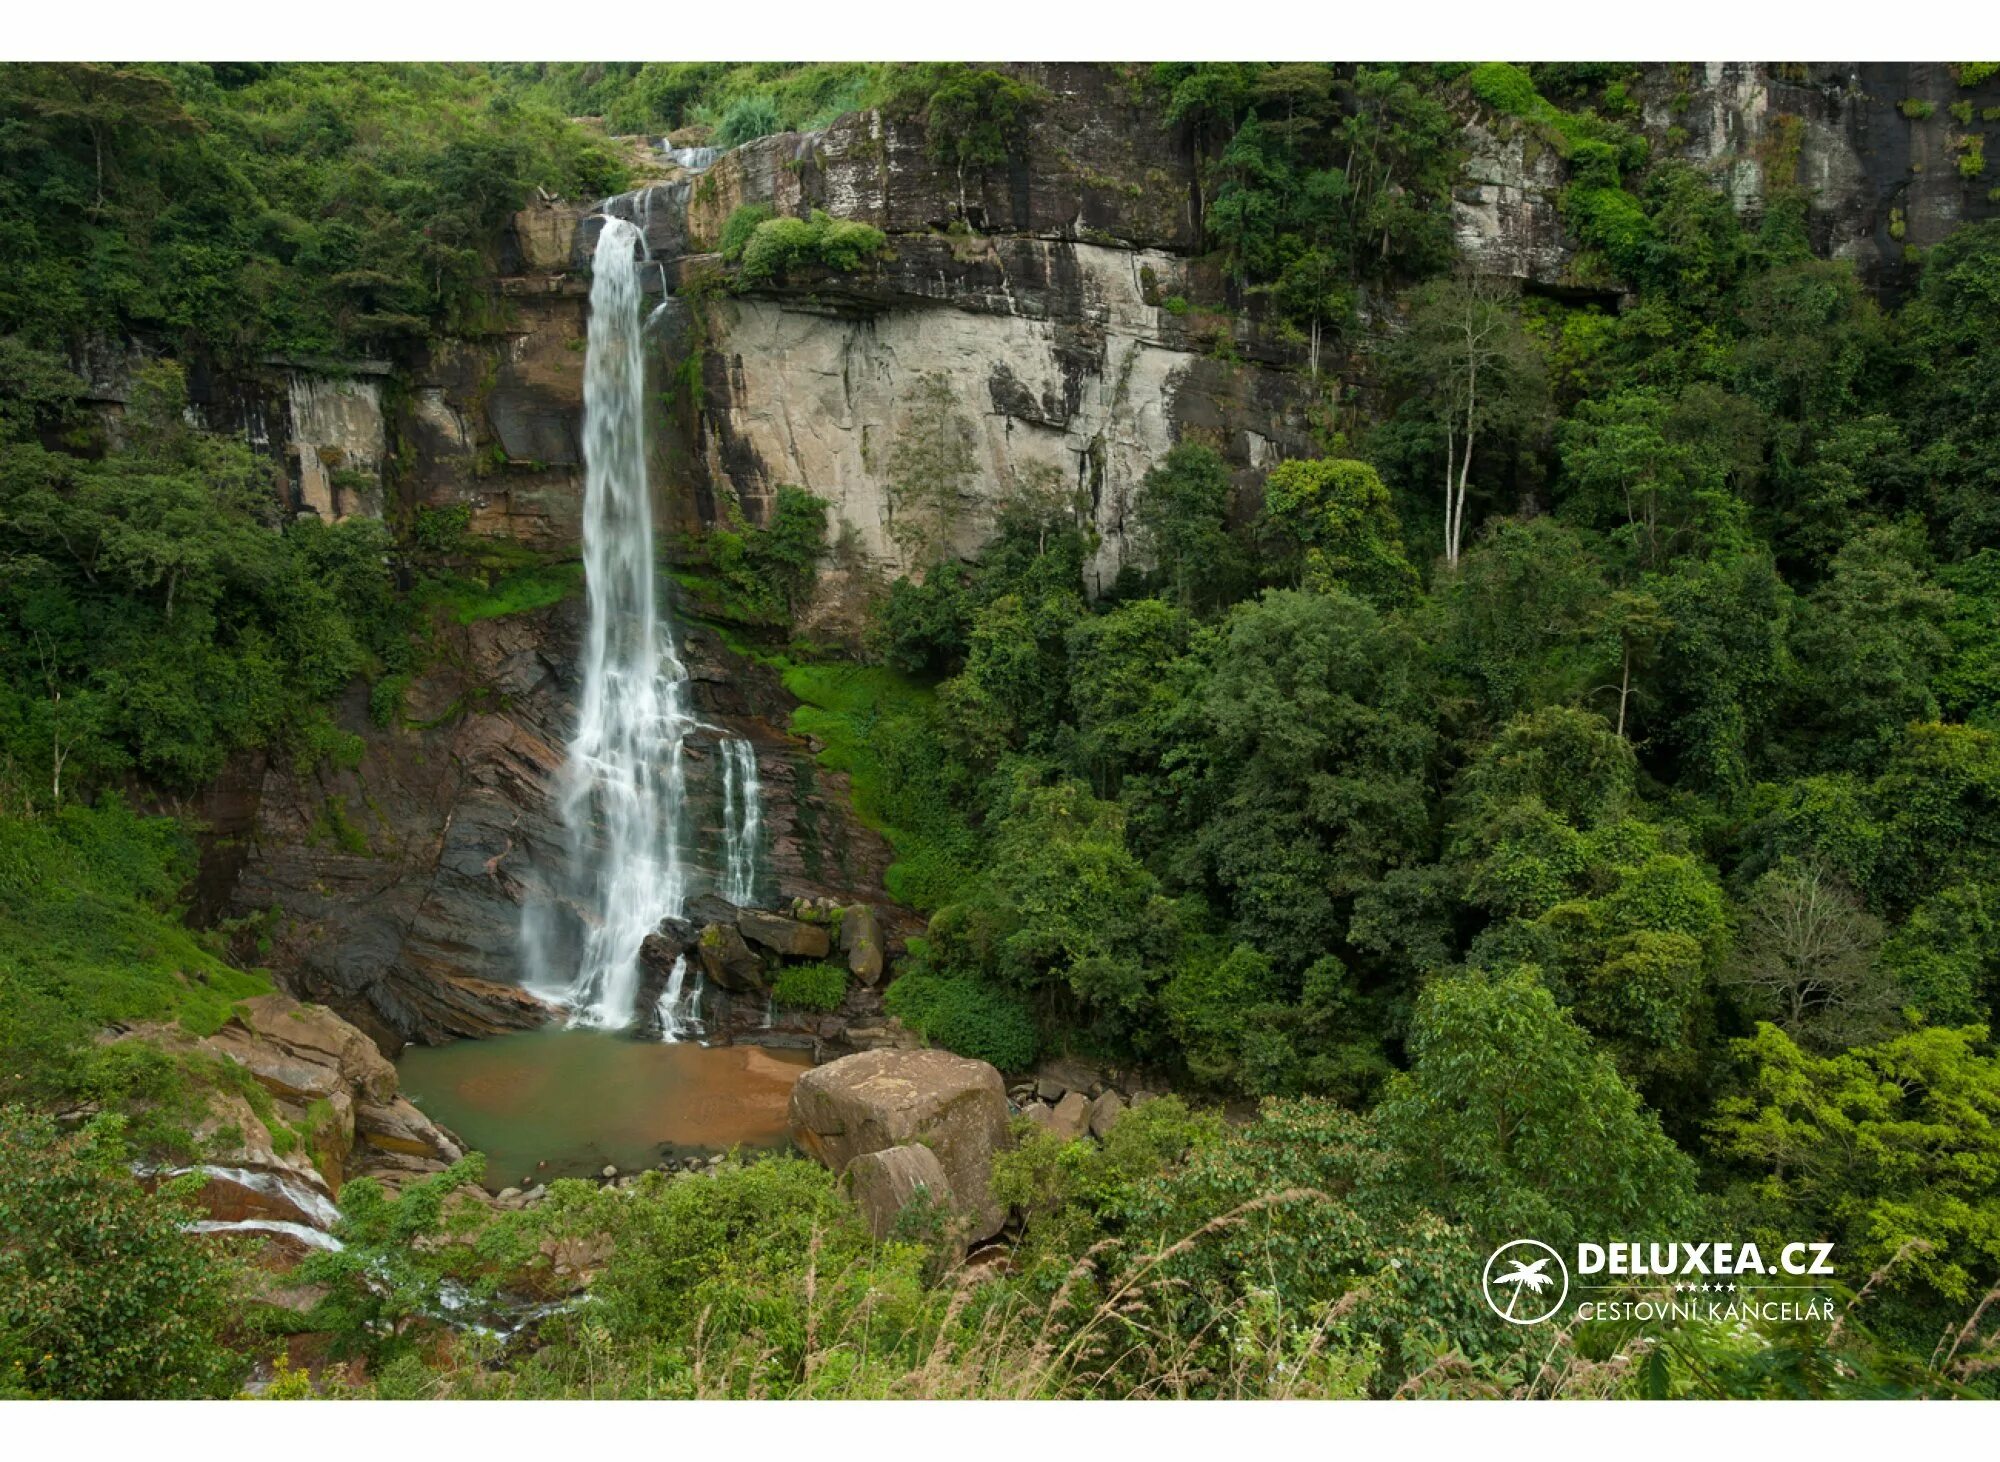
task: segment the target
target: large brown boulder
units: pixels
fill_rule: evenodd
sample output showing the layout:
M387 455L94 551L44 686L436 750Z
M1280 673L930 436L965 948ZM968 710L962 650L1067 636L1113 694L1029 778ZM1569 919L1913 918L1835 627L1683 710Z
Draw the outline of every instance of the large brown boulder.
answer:
M279 1097L310 1101L351 1089L379 1102L397 1091L396 1069L361 1031L322 1006L303 1004L279 993L240 1001L231 1019L207 1044L248 1069L261 1085Z
M953 1192L936 1152L920 1144L908 1144L858 1156L849 1165L847 1177L855 1204L878 1241L891 1236L904 1209L916 1201L937 1202L949 1209Z
M991 1237L1003 1226L1007 1211L990 1196L990 1172L993 1155L1008 1141L1008 1109L1003 1080L993 1066L938 1050L880 1050L857 1053L807 1072L793 1088L790 1103L792 1134L796 1144L838 1174L846 1174L857 1157L917 1142L934 1152L951 1189L951 1208L969 1242Z
M737 914L737 927L744 938L783 957L801 959L823 959L830 953L831 945L828 929L823 925L799 920L761 910L743 909Z
M864 985L873 986L880 980L885 964L883 930L873 907L857 903L842 910L840 929L840 945L851 973Z

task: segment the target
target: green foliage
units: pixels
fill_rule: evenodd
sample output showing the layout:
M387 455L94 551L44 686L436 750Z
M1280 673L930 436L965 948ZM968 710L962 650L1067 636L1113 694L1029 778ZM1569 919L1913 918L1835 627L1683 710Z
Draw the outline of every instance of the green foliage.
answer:
M855 809L865 823L884 834L898 855L884 877L888 890L898 901L923 910L945 903L971 874L977 844L964 812L964 772L944 755L932 721L934 697L926 688L893 671L874 667L783 663L785 688L803 703L793 715L792 729L824 744L817 764L849 775Z
M701 567L676 570L675 577L692 596L698 611L706 616L748 626L788 628L813 591L819 566L828 551L826 536L828 505L825 500L787 483L778 487L767 525L742 531L715 526L691 544L687 560Z
M14 254L0 296L0 329L49 345L93 333L136 331L189 340L226 359L248 361L270 351L340 354L420 339L434 327L471 324L488 310L485 290L507 221L540 187L568 196L601 197L623 184L623 166L606 143L543 105L501 94L480 66L307 64L253 66L64 64L10 67L0 88L8 160L0 207Z
M0 1099L66 1109L90 1103L138 1113L130 1138L145 1151L187 1148L186 1125L200 1089L214 1078L140 1042L99 1043L97 1033L114 1025L172 1021L198 1036L219 1030L237 1001L270 991L267 978L231 968L180 922L176 901L193 872L193 843L185 828L173 819L140 817L108 797L95 810L72 804L51 816L32 820L0 814Z
M1415 656L1405 631L1348 594L1273 590L1237 606L1207 647L1201 714L1187 723L1170 757L1187 768L1172 792L1171 826L1182 841L1173 863L1178 873L1218 889L1239 935L1266 951L1283 969L1300 969L1335 945L1344 926L1342 901L1423 847L1429 835L1423 786L1434 737L1413 672Z
M1266 476L1261 526L1288 563L1293 564L1298 585L1317 591L1339 588L1383 606L1401 603L1413 597L1418 578L1404 553L1400 527L1388 491L1374 469L1364 462L1333 459L1286 461Z
M163 363L143 369L127 419L127 446L95 461L52 451L31 440L0 444L0 519L17 551L0 589L0 783L26 808L51 807L132 772L184 791L211 779L235 752L301 740L319 718L317 706L405 636L384 563L388 540L379 523L302 523L274 532L278 495L269 467L238 442L196 431L184 422L185 382L179 367Z
M845 966L823 962L782 966L773 978L772 995L778 1004L789 1007L824 1011L836 1009L845 997L849 974Z
M751 238L760 226L775 217L775 209L768 203L741 204L731 212L724 225L718 246L721 256L728 262L739 262Z
M887 249L887 235L870 225L852 220L835 220L816 209L809 218L767 217L757 222L740 244L737 284L743 288L784 279L791 269L818 267L840 272L853 272L870 264ZM725 226L725 246L731 239ZM728 222L735 225L738 214Z
M241 1275L230 1255L182 1229L189 1213L185 1183L148 1193L132 1178L121 1120L104 1116L66 1134L49 1118L12 1105L0 1107L0 1390L10 1395L80 1400L221 1398L232 1392L241 1361L223 1339Z
M1210 609L1233 598L1243 580L1245 569L1243 550L1229 530L1230 479L1224 462L1211 447L1184 443L1174 448L1143 478L1135 508L1139 543L1168 592L1185 609Z
M1032 1009L1024 999L972 975L952 974L920 964L903 970L889 988L885 1003L889 1012L931 1042L959 1054L988 1062L1004 1072L1025 1070L1032 1065L1040 1045Z
M485 1159L475 1153L444 1170L390 1192L373 1178L359 1177L343 1186L334 1234L343 1246L337 1250L314 1249L298 1267L298 1278L325 1291L310 1313L314 1326L328 1333L338 1353L364 1355L377 1364L407 1353L420 1341L422 1324L441 1321L453 1305L491 1296L497 1278L471 1244L451 1241L478 1226L478 1211L448 1203L456 1189L479 1180Z
M764 94L756 93L736 98L722 113L713 138L715 145L727 149L781 130L779 109L774 99Z
M1392 1079L1376 1114L1382 1131L1401 1158L1404 1176L1491 1242L1530 1233L1560 1248L1587 1234L1670 1232L1693 1216L1693 1164L1669 1140L1610 1063L1557 1004L1530 968L1502 976L1467 975L1434 981L1420 998L1410 1044L1412 1068Z
M905 68L884 104L890 114L922 122L928 152L935 161L953 167L962 178L967 169L983 169L1007 164L1023 146L1027 127L1047 100L1045 93L1031 82L991 68L949 63L926 63Z
M2000 1206L1992 1178L2000 1159L2000 1072L1983 1027L1931 1027L1828 1057L1809 1056L1775 1027L1765 1024L1734 1048L1746 1074L1743 1090L1719 1102L1713 1131L1718 1152L1747 1173L1752 1195L1774 1217L1817 1225L1837 1237L1849 1262L1870 1270L1900 1259L1885 1278L1891 1288L1920 1283L1951 1301L1968 1302L2000 1280Z

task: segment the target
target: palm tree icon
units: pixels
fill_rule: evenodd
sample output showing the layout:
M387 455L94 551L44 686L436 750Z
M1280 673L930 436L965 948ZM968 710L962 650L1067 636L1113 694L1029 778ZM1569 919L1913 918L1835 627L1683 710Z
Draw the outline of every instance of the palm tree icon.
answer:
M1508 1285L1514 1288L1502 1317L1510 1320L1514 1319L1514 1310L1523 1289L1530 1289L1538 1294L1553 1281L1553 1276L1543 1272L1549 1261L1548 1255L1529 1264L1518 1260L1509 1260L1510 1268L1493 1279L1494 1285Z

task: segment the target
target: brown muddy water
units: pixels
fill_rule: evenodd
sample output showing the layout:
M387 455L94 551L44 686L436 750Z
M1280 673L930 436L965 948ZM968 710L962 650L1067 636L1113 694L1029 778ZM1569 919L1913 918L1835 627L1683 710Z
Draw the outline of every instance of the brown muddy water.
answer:
M409 1047L398 1064L403 1090L420 1108L489 1158L484 1182L492 1191L557 1177L596 1175L608 1163L626 1172L653 1166L664 1157L736 1147L778 1147L788 1142L787 1107L792 1086L811 1063L807 1053L748 1046L712 1047L637 1041L615 1033L581 1030L543 1030L482 1040L463 1040L439 1047Z

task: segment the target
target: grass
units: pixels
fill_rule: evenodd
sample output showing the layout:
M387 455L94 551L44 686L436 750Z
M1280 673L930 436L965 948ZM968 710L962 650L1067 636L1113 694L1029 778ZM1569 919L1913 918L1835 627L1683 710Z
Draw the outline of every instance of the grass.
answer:
M141 817L112 802L97 811L71 806L47 821L0 817L0 984L13 996L28 990L60 995L66 1010L94 1027L119 1022L173 1020L198 1036L218 1031L237 1002L272 990L268 977L235 969L208 949L180 919L173 900L191 863L192 845L185 831L174 819Z
M456 574L429 580L418 591L419 602L437 607L461 626L545 608L558 604L583 588L584 566L575 561L537 565L501 574L488 581Z
M174 818L141 818L113 800L96 810L73 806L42 820L0 815L0 1102L20 1100L54 1110L77 1108L123 1112L135 1119L130 1135L138 1153L188 1156L194 1148L190 1130L205 1105L204 1091L219 1086L240 1090L256 1109L263 1094L239 1067L194 1053L169 1051L137 1040L104 1041L103 1031L144 1023L176 1024L195 1037L217 1032L242 1000L272 991L265 973L235 969L183 923L176 899L192 869L192 839Z
M792 731L820 740L819 765L849 776L854 809L864 824L888 840L897 857L884 876L885 889L899 902L924 911L948 901L973 873L973 835L963 816L925 775L936 770L921 752L936 749L930 721L935 691L920 682L886 667L776 659L787 690L802 703L792 716Z

